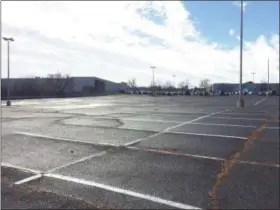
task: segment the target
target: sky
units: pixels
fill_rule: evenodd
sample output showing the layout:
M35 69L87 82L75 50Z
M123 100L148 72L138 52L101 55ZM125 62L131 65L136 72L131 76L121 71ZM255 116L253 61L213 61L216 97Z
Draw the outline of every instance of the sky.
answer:
M240 1L115 1L21 1L2 1L1 21L2 25L2 36L12 37L16 40L10 44L10 61L11 77L22 77L45 76L49 74L59 72L76 76L94 76L118 82L125 82L132 78L136 79L137 85L150 85L152 77L152 71L151 66L155 66L155 80L159 85L171 80L177 84L181 81L188 79L192 85L198 85L202 79L210 79L211 83L239 83L240 60ZM245 1L243 6L244 26L243 81L252 81L252 73L255 73L255 82L267 81L267 65L269 57L270 69L270 82L279 82L279 1ZM1 77L7 77L7 43L1 40Z

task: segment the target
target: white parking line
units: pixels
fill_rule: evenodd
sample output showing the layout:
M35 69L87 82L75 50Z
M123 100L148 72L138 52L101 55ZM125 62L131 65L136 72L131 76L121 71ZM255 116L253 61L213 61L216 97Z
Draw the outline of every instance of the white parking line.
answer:
M147 122L152 122L169 123L183 123L186 121L181 121L163 120L157 120L141 118L119 118L123 121L130 121ZM220 119L235 120L244 120L261 121L265 119L257 118L252 118L234 117L220 117L210 116L206 118L216 119ZM101 116L103 117L99 117L97 118L112 119L116 119L112 117L105 117ZM179 117L182 117L182 115L181 115L174 115ZM168 117L168 115L164 115L167 117ZM276 120L274 121L278 121L280 120ZM173 114L172 116L174 116Z
M17 169L21 171L33 173L38 174L42 173L41 171L33 169L28 168L15 165L8 163L3 162L2 161L1 166L11 168Z
M26 132L14 132L14 134L16 134L28 136L39 138L43 138L50 139L56 141L63 141L71 143L90 144L88 145L99 146L106 146L117 147L121 145L118 145L106 143L96 143L87 141L71 139L58 137L51 136L39 134L32 133Z
M171 117L175 116L174 117L178 116L179 117L185 116L186 117L198 116L200 117L205 115L208 113L201 113L203 112L195 113L177 113L179 114L173 113L169 114L157 113L147 113L131 112L124 112L126 113L121 113L122 114L129 114L134 115L141 116L145 115L144 116L148 115L149 116L158 116ZM120 114L120 113L113 113L112 115L117 114L115 115L119 115L116 117L130 117L132 116L119 116Z
M268 98L264 98L254 103L253 106L256 106L267 99Z
M280 129L280 127L263 127L267 129L273 129L271 130L276 129Z
M122 119L122 121L133 121L148 122L153 122L168 123L176 123L180 124L178 123L182 123L185 121L176 121L162 120L157 120L143 119L139 119L135 118L133 119L129 118L131 119Z
M215 116L211 117L213 116L207 118L219 119L223 119L234 120L248 120L257 121L261 121L265 119L260 118L249 118L235 117L213 117ZM279 121L278 119L277 121Z
M183 153L179 153L167 151L163 151L151 148L146 148L130 147L126 147L129 149L140 151L154 152L157 153L168 154L178 156L184 156L197 158L202 159L216 160L221 161L226 161L224 160L226 159L217 157L209 156L198 155Z
M129 149L140 151L152 152L162 154L166 154L176 156L192 157L195 158L212 160L221 161L226 161L226 159L218 157L209 156L197 155L185 153L179 152L174 152L161 150L150 148L146 148L130 147L126 147ZM275 167L279 168L280 167L279 164L271 163L270 163L251 161L235 160L233 161L239 164L244 164L253 165L264 166Z
M124 118L126 117L120 118L112 117L100 116L102 117L97 116L96 118L101 119L112 119L110 120L121 119L123 121L133 121L148 122L155 122L170 123L181 123L185 121L178 121L162 120L155 120L151 119L137 118ZM148 113L147 115L149 116Z
M180 203L149 195L136 192L108 185L107 185L93 181L90 181L73 177L50 173L51 174L45 174L44 176L56 179L72 182L88 186L90 186L102 189L109 191L118 193L138 198L151 201L155 203L157 203L161 204L175 208L186 209L201 209L201 208L194 206L193 206L186 204Z
M264 116L264 117L268 115L270 113L265 114L267 113L257 113L259 114L255 113L244 113L246 112L242 113L238 112L240 113L235 112L237 113L221 113L218 115L227 115L234 116L238 115L247 116Z
M201 209L201 208L194 206L177 202L176 202L153 196L132 191L128 190L99 183L93 181L89 181L72 177L69 176L65 176L57 174L51 173L47 173L45 174L37 174L33 176L31 176L25 179L15 182L18 184L26 183L26 180L30 180L29 181L41 178L42 177L48 177L61 180L66 181L72 182L88 186L90 186L102 189L109 191L118 193L134 197L139 198L168 206L176 208L185 209ZM4 166L17 169L22 170L22 167L20 167L13 165L5 163L1 163L2 166ZM35 171L31 169L27 169L31 172Z
M16 182L15 181L15 185L18 185L32 181L40 178L44 175L41 174L38 174L31 176L24 179L20 180Z
M166 134L175 134L190 135L205 136L215 137L228 138L241 139L245 140L249 138L245 137L236 136L224 135L213 134L201 133L197 133L183 132L179 132L173 131L171 132L166 132Z
M104 155L108 153L105 151L101 151L103 152L96 153L86 157L84 157L80 159L66 164L61 166L59 166L55 168L49 170L43 173L50 173L56 171L54 170L58 170L75 164L78 163L88 160L95 157L99 157Z
M117 147L121 147L122 145L117 145L101 143L102 144L97 143L93 143L84 141L75 140L73 139L61 138L50 136L38 134L23 132L14 132L17 134L23 135L36 137L40 138L44 138L53 140L69 142L80 143L86 144L94 146L104 146ZM243 139L247 139L247 137L236 136L224 135L215 134L199 133L186 132L174 131L166 131L165 134L176 134L185 135L204 136L215 137L224 138ZM138 130L141 131L147 131L145 130ZM147 136L150 138L155 137L153 136L151 137ZM123 145L125 146L131 146L129 145ZM146 137L142 138L145 139L145 138ZM154 133L153 135L155 135Z
M189 124L198 125L203 125L216 126L220 126L233 127L248 128L255 128L258 126L246 125L240 125L230 124L226 124L210 123L191 123Z
M167 132L172 129L180 127L187 124L192 123L201 119L211 116L215 114L221 113L230 110L228 109L220 112L216 112L206 115L196 118L190 121L184 122L180 124L173 126L167 128L162 131L155 134L150 135L146 137L142 138L136 140L125 144L125 146L130 146L137 143L141 141L145 141L162 134Z
M16 182L14 183L17 185L23 184L40 178L46 173L50 173L63 168L79 163L90 159L95 157L99 157L103 155L107 154L107 152L103 151L102 152L96 153L86 157L84 157L80 159L54 168L46 171L45 172L41 172L36 170L24 168L17 166L5 163L0 165L12 168L20 169L25 171L28 172L32 172L37 174L23 179Z

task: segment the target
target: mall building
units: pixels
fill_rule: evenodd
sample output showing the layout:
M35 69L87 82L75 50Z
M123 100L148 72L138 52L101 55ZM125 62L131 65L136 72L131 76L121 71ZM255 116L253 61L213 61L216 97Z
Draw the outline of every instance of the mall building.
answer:
M219 92L221 90L225 92L238 92L239 90L239 84L237 83L216 83L212 85L212 90L214 94ZM245 92L249 92L258 93L262 91L267 91L268 89L268 84L266 83L258 83L248 82L242 84L242 91ZM272 83L270 84L269 85L269 90L276 92L277 95L279 95L279 83Z

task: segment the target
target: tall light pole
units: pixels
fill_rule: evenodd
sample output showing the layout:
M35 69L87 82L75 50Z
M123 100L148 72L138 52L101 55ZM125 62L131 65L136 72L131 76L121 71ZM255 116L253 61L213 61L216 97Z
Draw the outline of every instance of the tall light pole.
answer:
M253 84L254 82L254 78L255 72L250 73L252 74L253 78Z
M153 71L152 74L153 72L152 84L153 88L152 92L153 90L153 95L155 95L155 89L154 76L154 70L156 67L155 66L151 66L151 67Z
M240 73L239 90L239 98L237 104L237 106L241 108L244 107L244 102L242 98L242 75L243 59L243 0L241 0L240 15L241 15L240 22Z
M10 51L9 46L10 48L10 42L12 42L15 40L12 38L3 37L3 40L6 41L7 41L7 102L6 104L7 106L11 106L10 97Z
M269 57L268 59L268 64L267 69L268 67L267 72L268 70L267 74L268 72L268 83L267 81L268 84L267 89L269 90L267 90L269 93L270 87L269 89ZM268 94L268 95L269 95L270 94Z
M173 75L173 85L176 90L176 86L175 81L176 75Z

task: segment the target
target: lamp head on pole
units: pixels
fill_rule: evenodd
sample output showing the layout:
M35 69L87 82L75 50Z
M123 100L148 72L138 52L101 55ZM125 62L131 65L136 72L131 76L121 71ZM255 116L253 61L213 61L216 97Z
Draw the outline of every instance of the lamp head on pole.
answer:
M6 41L16 41L11 37L12 38L3 37L3 40Z

